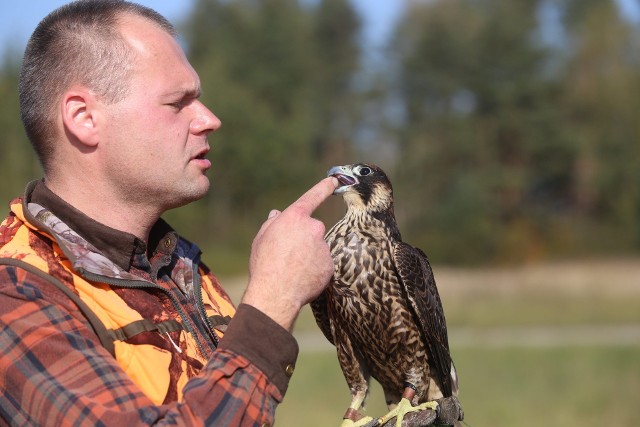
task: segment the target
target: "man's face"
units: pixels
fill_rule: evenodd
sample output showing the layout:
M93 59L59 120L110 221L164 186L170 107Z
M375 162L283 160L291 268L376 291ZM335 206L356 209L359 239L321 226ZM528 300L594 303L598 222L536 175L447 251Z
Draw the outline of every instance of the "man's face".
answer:
M207 135L221 126L220 120L197 99L200 94L200 80L175 39L150 21L136 17L127 17L122 24L122 33L133 51L132 70L126 97L120 102L110 105L103 104L103 129L100 135L104 157L114 191L125 198L129 197L133 203L144 203L157 205L162 211L189 203L204 196L209 189L209 180L205 174L212 164L204 157L209 150Z

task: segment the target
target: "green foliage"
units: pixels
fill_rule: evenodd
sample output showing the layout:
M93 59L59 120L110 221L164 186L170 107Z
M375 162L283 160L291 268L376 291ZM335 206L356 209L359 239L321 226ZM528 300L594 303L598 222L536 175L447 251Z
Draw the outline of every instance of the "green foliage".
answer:
M612 1L551 3L542 1L516 2L509 0L455 0L413 4L393 43L401 69L397 85L405 111L402 131L399 186L407 199L426 200L428 204L414 203L404 209L411 235L440 262L508 262L540 259L551 255L580 253L587 246L592 252L638 249L639 192L638 187L639 132L637 87L640 65L632 48L637 41L638 29L621 20ZM558 40L558 47L541 44L535 36L542 30L535 11L544 6L557 8L571 17L565 28L568 40Z
M362 160L381 162L395 183L397 215L406 240L425 249L433 261L453 263L508 263L562 256L637 252L640 248L640 93L640 27L621 18L614 0L442 0L410 3L381 62L362 61L361 20L348 0L299 1L295 0L197 0L192 14L181 25L182 42L202 81L205 103L222 119L223 127L210 137L213 187L206 199L167 214L169 220L187 236L215 255L212 268L228 273L244 265L251 239L271 208L283 208L324 175L329 166ZM0 197L6 201L21 192L26 182L42 174L20 125L17 98L18 55L6 57L0 68L0 171ZM541 35L550 27L542 10L556 11L561 29L550 44ZM343 205L336 200L321 209L318 216L330 225L342 213Z
M16 55L11 51L0 65L0 128L2 132L0 136L0 197L3 214L8 212L8 202L22 193L28 181L38 178L41 174L39 165L22 127L18 105L18 97L17 82L19 70L19 62Z

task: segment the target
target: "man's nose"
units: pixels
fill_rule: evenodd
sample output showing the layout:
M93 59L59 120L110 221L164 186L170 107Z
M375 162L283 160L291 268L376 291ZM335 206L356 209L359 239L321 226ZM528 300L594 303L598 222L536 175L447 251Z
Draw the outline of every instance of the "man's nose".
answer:
M195 134L208 133L218 130L222 124L219 118L208 109L203 103L196 99L197 114L195 118L191 124L191 132Z

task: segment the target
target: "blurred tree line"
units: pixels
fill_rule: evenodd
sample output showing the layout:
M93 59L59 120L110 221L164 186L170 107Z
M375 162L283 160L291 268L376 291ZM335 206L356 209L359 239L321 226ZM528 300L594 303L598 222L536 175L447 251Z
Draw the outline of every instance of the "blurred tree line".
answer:
M433 261L452 263L492 263L521 262L553 257L637 253L640 248L640 30L638 23L622 15L614 0L439 0L410 2L382 58L374 61L364 55L360 18L348 0L197 0L190 16L180 26L181 40L202 80L204 102L222 119L223 128L210 136L212 190L205 200L168 213L169 221L204 248L213 269L224 272L244 271L251 239L271 208L283 208L325 174L329 166L364 161L376 162L385 168L394 183L397 215L406 240L425 249ZM5 57L0 70L0 197L5 201L20 193L27 181L41 175L20 123L16 90L20 55ZM336 197L320 209L318 216L330 226L345 209Z

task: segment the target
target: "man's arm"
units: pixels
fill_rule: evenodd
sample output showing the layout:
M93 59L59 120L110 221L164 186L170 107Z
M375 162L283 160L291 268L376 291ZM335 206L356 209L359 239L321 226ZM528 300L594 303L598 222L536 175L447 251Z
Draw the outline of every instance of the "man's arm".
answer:
M0 267L0 418L0 424L33 425L121 425L125 426L174 424L185 425L219 425L240 426L273 423L275 409L283 396L276 384L248 356L236 352L233 345L221 346L198 376L190 380L185 387L182 401L156 407L128 377L109 353L102 346L88 323L66 295L34 275L15 267ZM239 334L231 324L228 331L231 336ZM245 339L251 340L250 331Z
M268 220L264 223L253 242L250 260L250 278L242 302L253 306L266 314L286 329L291 330L300 310L304 305L317 297L328 284L333 272L333 264L328 246L324 239L325 228L323 223L310 217L314 210L333 193L337 185L337 180L331 177L323 179L282 212L272 211Z

